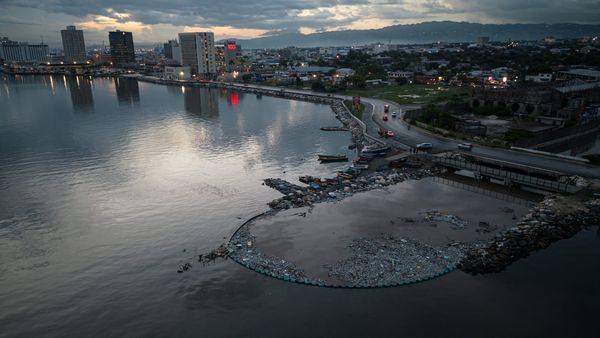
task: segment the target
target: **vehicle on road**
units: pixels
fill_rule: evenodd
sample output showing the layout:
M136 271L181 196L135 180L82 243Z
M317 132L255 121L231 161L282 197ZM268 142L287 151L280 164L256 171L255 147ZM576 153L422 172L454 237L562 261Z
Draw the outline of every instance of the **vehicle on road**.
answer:
M458 145L458 149L465 150L470 150L468 151L472 150L473 146L471 143L461 143L459 144Z
M416 145L416 149L421 150L429 150L433 148L433 147L432 143L421 143Z
M388 130L386 133L386 137L391 138L392 138L396 135L395 134L392 130Z
M390 106L387 104L385 104L384 107L384 113L389 113Z
M396 118L397 116L397 112L393 111L395 112L392 112L391 116L393 117L391 118Z
M383 121L388 121L388 114L386 113L384 113L383 117Z

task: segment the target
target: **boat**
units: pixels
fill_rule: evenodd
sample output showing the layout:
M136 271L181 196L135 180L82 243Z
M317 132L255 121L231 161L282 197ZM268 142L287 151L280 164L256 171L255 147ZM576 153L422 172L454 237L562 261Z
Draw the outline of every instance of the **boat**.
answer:
M367 146L363 148L361 152L364 153L370 153L374 154L379 153L384 153L390 150L392 148L388 146Z
M320 130L325 131L349 131L349 129L344 127L321 127Z
M369 168L369 165L367 164L359 164L355 163L352 165L352 169L353 168L361 170L365 170Z
M345 155L318 155L318 157L319 161L324 162L344 162L348 161L348 157Z
M299 179L300 182L307 184L315 180L315 178L311 176L305 175L307 176L300 176Z
M338 171L337 176L342 178L345 179L352 179L354 176L351 174L350 174L343 172L339 172Z

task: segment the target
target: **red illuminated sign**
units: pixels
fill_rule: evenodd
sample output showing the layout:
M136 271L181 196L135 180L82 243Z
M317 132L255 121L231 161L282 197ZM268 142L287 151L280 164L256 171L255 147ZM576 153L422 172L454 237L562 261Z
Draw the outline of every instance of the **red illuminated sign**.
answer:
M231 104L234 106L237 106L239 101L239 98L237 93L236 92L232 92L230 95Z
M227 46L228 49L231 50L236 50L237 47L235 43L228 43Z

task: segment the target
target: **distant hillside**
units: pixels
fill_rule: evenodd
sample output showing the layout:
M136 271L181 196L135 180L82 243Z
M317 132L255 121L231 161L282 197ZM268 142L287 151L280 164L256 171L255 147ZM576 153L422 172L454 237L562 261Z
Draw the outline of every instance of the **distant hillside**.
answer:
M493 41L522 40L537 40L549 36L560 38L574 38L588 36L600 36L600 25L567 24L484 24L444 21L442 22L429 22L417 24L391 26L379 29L367 30L351 30L310 34L290 33L246 40L236 39L245 49L264 48L278 48L293 45L299 47L338 46L347 46L389 41L393 43L406 44L430 43L439 41L452 42L474 42L480 36L487 36Z

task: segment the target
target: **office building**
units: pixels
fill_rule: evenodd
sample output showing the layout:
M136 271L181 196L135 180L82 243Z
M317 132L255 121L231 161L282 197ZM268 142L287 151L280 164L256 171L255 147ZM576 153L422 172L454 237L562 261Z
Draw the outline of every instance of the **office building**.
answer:
M235 67L239 65L239 63L241 56L241 45L240 45L233 41L225 41L224 46L224 60L225 66L227 71L232 71Z
M211 32L195 32L191 33L179 33L179 39L181 50L181 62L182 66L189 66L191 70L192 74L203 75L216 74L216 68L214 34Z
M82 30L77 30L75 26L70 25L66 27L66 30L61 30L62 41L64 54L64 61L68 63L77 62L85 62L87 58L86 55L84 38Z
M115 67L120 67L135 63L135 57L133 40L132 33L118 30L114 32L109 32L109 40L111 56L111 59Z
M180 45L177 40L169 40L168 42L164 44L163 52L166 59L173 62L174 63L181 64L181 49Z

